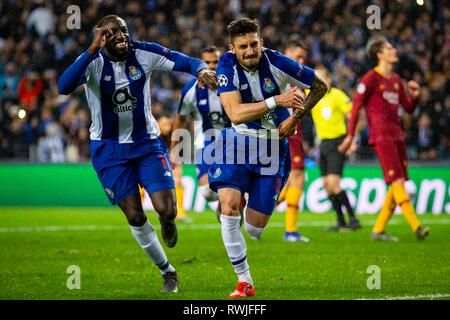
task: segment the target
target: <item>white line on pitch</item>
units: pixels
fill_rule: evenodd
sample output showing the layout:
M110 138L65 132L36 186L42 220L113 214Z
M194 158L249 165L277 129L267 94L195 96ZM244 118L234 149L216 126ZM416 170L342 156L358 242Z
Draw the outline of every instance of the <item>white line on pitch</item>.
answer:
M405 300L424 299L428 299L445 298L450 297L450 294L419 294L421 295L409 296L404 296L390 297L388 296L380 298L364 298L354 299L357 300Z
M12 227L0 227L0 233L15 233L38 232L48 232L71 231L97 231L101 230L106 231L127 230L129 226L123 225L75 225L73 226L34 226ZM178 223L177 227L180 230L205 230L220 229L220 223L206 224L186 224ZM328 221L305 221L297 223L301 227L327 227L333 225ZM450 225L450 219L443 219L439 220L431 219L422 219L422 223L428 225ZM284 227L284 222L269 222L269 227L278 228ZM405 221L398 219L400 220L393 220L388 223L391 225L405 224ZM368 221L363 221L365 225L372 225L376 220L366 220ZM157 223L154 228L159 230L160 226Z

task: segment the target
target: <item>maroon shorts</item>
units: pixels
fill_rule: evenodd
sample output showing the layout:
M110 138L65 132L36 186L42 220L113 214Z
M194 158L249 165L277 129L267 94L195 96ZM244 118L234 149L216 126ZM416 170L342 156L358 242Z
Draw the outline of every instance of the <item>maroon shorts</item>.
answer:
M387 184L390 184L396 180L402 178L408 181L407 167L408 163L405 143L402 141L389 141L385 142L377 142L374 146L375 151L379 159L383 172L384 177Z
M300 121L297 127L297 133L289 137L288 140L290 150L291 160L291 170L304 170L305 166L303 143L301 124Z

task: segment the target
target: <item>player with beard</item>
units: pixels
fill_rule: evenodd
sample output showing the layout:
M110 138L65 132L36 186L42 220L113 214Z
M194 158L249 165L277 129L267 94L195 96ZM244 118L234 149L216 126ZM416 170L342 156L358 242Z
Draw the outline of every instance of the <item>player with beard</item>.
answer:
M298 123L305 114L310 111L325 93L328 87L311 69L275 51L263 47L258 21L247 18L242 19L229 23L230 51L221 56L217 69L218 91L223 108L232 122L232 128L225 128L216 142L225 158L211 166L208 175L210 187L218 193L221 209L221 226L223 242L231 263L238 277L237 287L228 297L233 298L254 296L255 292L247 261L246 244L239 223L241 219L239 209L242 195L248 192L248 203L246 208L244 225L247 232L252 238L258 239L266 227L277 201L280 192L288 178L291 164L287 138L295 133ZM300 88L310 88L310 92L304 100L296 92ZM297 86L288 91L282 92L289 83ZM262 161L271 153L270 164ZM288 111L288 107L295 110L292 114ZM253 149L258 145L258 150Z

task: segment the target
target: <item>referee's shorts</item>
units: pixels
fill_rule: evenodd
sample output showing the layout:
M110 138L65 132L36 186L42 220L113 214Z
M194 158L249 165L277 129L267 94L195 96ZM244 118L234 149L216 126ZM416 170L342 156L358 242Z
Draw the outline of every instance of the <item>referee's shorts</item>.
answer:
M320 157L319 164L322 177L333 173L342 177L343 168L345 159L345 154L339 152L337 148L342 143L345 138L345 135L341 136L341 137L333 139L326 139L322 140L320 147Z

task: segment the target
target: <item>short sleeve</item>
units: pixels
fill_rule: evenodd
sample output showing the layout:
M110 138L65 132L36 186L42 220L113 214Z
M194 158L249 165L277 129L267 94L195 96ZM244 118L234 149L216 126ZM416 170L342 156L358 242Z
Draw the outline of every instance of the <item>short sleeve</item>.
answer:
M284 82L292 84L297 86L301 88L310 88L311 84L315 77L315 73L314 70L304 65L302 65L290 58L276 51L267 49L263 52L267 55L274 73L277 73L279 77L283 78Z
M216 70L217 77L218 83L218 95L225 92L230 92L239 90L234 81L234 64L231 57L229 52L220 58L218 66Z

